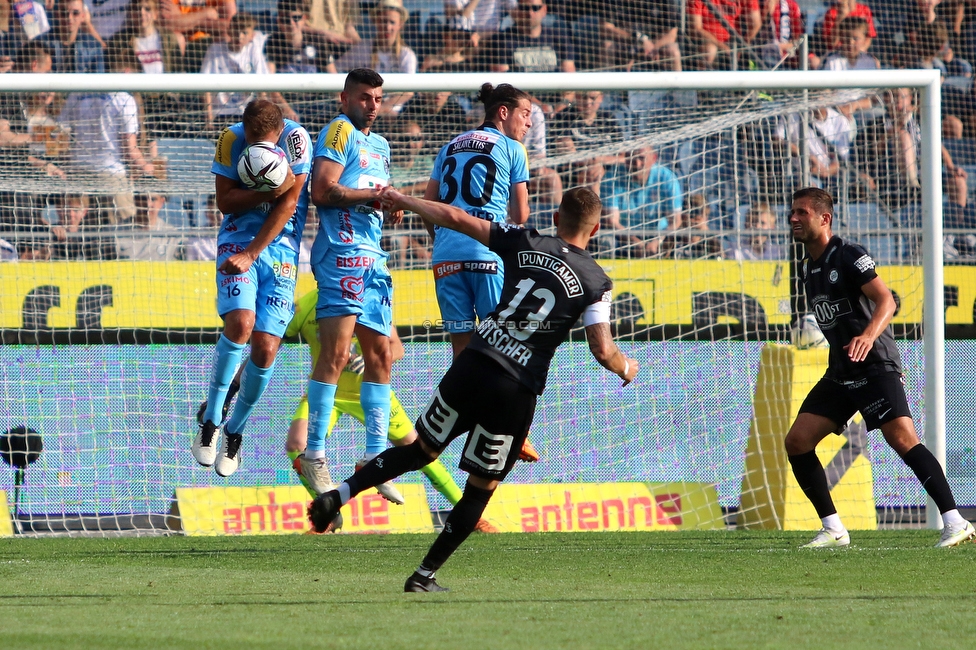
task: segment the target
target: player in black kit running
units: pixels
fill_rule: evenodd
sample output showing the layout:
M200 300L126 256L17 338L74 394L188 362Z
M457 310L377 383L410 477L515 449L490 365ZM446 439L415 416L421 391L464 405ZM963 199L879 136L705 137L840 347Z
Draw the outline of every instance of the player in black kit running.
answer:
M486 245L502 258L506 272L499 305L479 326L469 345L460 353L440 383L427 409L417 420L418 441L408 446L389 448L334 490L320 495L310 506L309 517L315 530L324 529L350 497L407 472L421 468L437 458L453 439L468 433L459 467L470 474L464 492L417 571L407 579L405 592L444 591L433 576L473 530L496 488L513 467L534 415L537 396L543 392L552 356L582 315L590 351L601 365L620 377L627 386L639 370L636 360L627 358L612 341L609 323L612 281L584 249L599 228L601 199L588 188L575 188L566 192L554 220L557 236L544 236L535 231L475 218L457 207L405 196L388 187L381 196L385 210L411 209L431 224L457 230Z
M804 244L806 256L802 262L802 274L808 303L830 345L828 370L804 401L784 443L796 480L822 519L823 528L805 548L835 548L850 545L850 538L833 504L823 466L816 455L815 446L828 435L839 431L858 410L869 430L880 428L886 441L910 467L939 508L945 524L938 547L955 546L976 536L974 526L960 515L941 465L917 437L904 389L901 362L890 325L896 305L890 290L876 273L874 261L862 246L832 235L833 201L829 193L815 187L795 191L789 219L794 239Z

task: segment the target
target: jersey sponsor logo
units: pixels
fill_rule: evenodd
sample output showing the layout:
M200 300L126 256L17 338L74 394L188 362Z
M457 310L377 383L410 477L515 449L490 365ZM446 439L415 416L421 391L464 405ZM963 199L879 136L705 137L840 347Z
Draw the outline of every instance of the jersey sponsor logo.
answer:
M375 261L375 258L367 256L352 256L348 257L336 257L336 268L371 268Z
M339 280L339 284L341 292L342 298L363 302L362 294L364 289L364 283L362 277L350 276L345 276Z
M300 161L305 159L309 148L307 139L304 133L297 128L288 135L286 144L289 157L292 162Z
M218 257L225 254L236 254L242 252L246 248L236 243L226 243L218 245L217 252Z
M438 386L427 409L421 417L418 423L427 435L443 445L458 419L458 412L449 406L442 398Z
M828 280L831 284L835 284L839 278L839 272L835 269L831 269L828 274Z
M237 137L235 133L229 128L225 128L218 139L215 151L215 162L226 167L231 167L233 162L231 152L233 145L236 141Z
M520 365L525 367L532 356L532 351L518 340L501 329L492 318L486 318L479 326L477 332L489 345L499 352L508 357Z
M612 291L608 290L609 291L604 292L601 297L600 302L608 303L612 303L613 300Z
M268 296L266 299L266 305L286 310L291 310L291 301L281 297L277 296Z
M875 268L875 263L873 259L868 255L863 255L854 262L855 267L862 273L864 273L870 270Z
M821 295L814 298L813 303L813 310L819 325L822 330L832 329L837 323L838 317L853 313L849 300L845 298L836 300L832 300L827 296Z
M497 274L498 270L498 263L495 261L458 261L456 262L444 262L435 264L433 268L436 279L446 277L463 271L467 272L485 274Z
M222 288L229 285L241 283L246 284L250 284L250 280L248 276L242 275L234 275L223 278L220 282L219 286Z
M354 234L351 216L348 210L339 210L338 216L339 218L339 228L338 235L340 242L347 244L353 243L354 238Z
M361 168L366 169L369 164L369 158L368 151L364 148L360 148L359 157L359 164Z
M483 134L474 133L476 134L465 134L449 144L448 148L447 155L455 155L463 153L478 153L490 155L495 146L496 142L480 137L475 137Z
M464 458L490 472L499 472L503 471L508 459L514 439L513 435L490 433L479 424L474 427L463 454Z
M581 281L573 269L561 259L548 254L534 251L520 251L518 255L518 263L520 268L533 268L547 271L553 274L561 283L568 297L574 297L583 295L583 289Z
M279 262L277 261L273 263L273 269L274 275L287 279L297 279L298 273L297 265L286 262Z
M344 153L352 130L352 125L348 122L341 120L331 123L325 139L328 143L328 147L340 153Z

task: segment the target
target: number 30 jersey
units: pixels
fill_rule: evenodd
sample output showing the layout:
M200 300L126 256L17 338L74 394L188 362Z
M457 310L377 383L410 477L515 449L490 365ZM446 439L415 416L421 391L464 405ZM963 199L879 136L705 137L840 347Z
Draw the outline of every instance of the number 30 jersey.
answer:
M525 147L517 141L504 135L489 121L477 129L462 133L442 148L434 162L431 179L438 182L440 187L438 198L441 202L458 207L475 217L499 223L506 222L512 185L529 181L528 159ZM498 259L485 246L467 236L449 229L436 227L432 262L467 260L490 261Z
M496 224L491 227L489 249L499 254L504 264L505 280L498 306L479 326L468 347L488 356L500 364L507 373L536 394L543 394L551 360L557 347L566 340L570 331L587 308L596 303L612 301L612 281L587 252L558 238L508 224Z

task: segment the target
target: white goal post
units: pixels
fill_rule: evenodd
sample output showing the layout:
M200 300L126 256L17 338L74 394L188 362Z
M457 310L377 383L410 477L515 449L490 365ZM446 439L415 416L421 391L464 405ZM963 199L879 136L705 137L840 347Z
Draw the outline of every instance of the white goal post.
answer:
M645 90L650 91L734 91L879 89L912 88L918 92L921 122L920 169L922 219L923 323L925 442L944 467L946 462L945 323L943 284L943 262L941 94L939 72L934 70L878 70L874 71L803 71L576 73L501 74L487 73L384 75L384 91L391 92L450 91L468 93L485 83L510 83L525 91ZM105 74L97 75L51 74L0 74L0 92L176 92L181 93L230 92L335 93L341 90L344 75L216 75L182 74L152 75ZM941 516L930 498L926 509L929 528L941 528Z

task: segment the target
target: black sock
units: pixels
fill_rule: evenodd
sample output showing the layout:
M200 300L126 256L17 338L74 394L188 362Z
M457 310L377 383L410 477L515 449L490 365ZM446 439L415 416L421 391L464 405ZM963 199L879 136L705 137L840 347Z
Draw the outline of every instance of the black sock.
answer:
M401 447L391 447L373 459L346 481L350 488L351 496L355 496L366 489L379 485L408 472L418 470L424 467L432 461L423 450L418 440L409 445Z
M492 496L493 491L475 487L469 482L465 487L462 497L454 507L447 519L443 530L433 544L422 562L420 566L432 572L438 570L467 538L476 526Z
M934 456L924 445L920 443L904 454L903 459L908 466L912 469L926 491L936 504L941 514L956 508L956 504L944 472L940 464Z
M825 471L817 455L815 450L802 454L788 456L795 477L800 487L816 509L818 516L822 519L837 512L831 497Z

